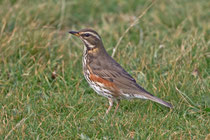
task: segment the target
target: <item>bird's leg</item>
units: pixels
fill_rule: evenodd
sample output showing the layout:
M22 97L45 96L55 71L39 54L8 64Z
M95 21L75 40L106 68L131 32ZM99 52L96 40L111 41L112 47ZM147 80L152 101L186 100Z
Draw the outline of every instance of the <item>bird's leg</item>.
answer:
M109 106L107 110L106 109L106 114L108 114L111 109L113 105L113 99L112 98L108 98L109 102Z
M118 109L120 101L121 100L117 99L116 102L117 103L114 114L115 115Z

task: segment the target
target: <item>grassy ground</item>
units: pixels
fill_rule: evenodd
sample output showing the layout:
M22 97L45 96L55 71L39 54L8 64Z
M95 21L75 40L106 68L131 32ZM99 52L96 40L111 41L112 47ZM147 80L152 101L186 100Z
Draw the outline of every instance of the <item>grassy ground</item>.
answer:
M114 108L109 115L104 117L105 112L108 106L108 101L103 97L97 95L88 85L83 77L81 60L83 47L80 40L67 34L70 29L77 30L88 27L93 28L101 34L105 47L110 54L122 34L136 18L141 14L151 1L143 0L124 0L120 1L94 0L85 1L81 0L74 1L60 0L31 1L21 0L0 0L0 133L1 139L46 139L50 138L57 139L97 139L178 139L205 139L210 132L210 31L210 0L157 0L153 6L125 36L119 46L114 57L143 87L155 95L172 103L175 107L174 111L152 102L139 100L122 101L118 112L113 116ZM56 72L56 77L52 74Z

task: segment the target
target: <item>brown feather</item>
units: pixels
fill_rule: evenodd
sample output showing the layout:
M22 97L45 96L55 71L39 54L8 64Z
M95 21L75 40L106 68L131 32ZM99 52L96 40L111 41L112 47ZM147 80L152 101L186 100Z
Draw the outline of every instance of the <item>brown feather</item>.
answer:
M172 108L172 105L154 96L139 85L137 84L135 79L120 66L106 51L103 45L101 38L98 33L93 30L89 29L83 29L78 32L72 31L68 32L79 37L83 42L85 47L83 55L83 69L85 77L88 82L93 89L99 94L108 98L109 98L110 103L109 101L111 107L113 103L113 99L117 99L118 100L124 98L139 98L148 99L156 102L166 106ZM107 110L109 112L110 108Z
M97 55L96 54L97 58L93 59L92 63L89 64L91 68L92 73L102 78L108 80L106 81L114 82L115 85L125 94L130 94L128 95L132 97L136 97L139 95L148 99L159 103L168 107L172 108L172 105L154 96L139 85L137 84L135 79L129 74L113 59L106 53L107 54L101 55ZM98 64L102 64L100 66L96 65Z

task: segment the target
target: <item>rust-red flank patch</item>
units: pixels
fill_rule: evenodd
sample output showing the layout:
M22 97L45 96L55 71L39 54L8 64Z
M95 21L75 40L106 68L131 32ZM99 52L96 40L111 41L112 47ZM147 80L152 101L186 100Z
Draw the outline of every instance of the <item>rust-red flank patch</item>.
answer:
M92 81L101 83L105 86L107 87L116 88L115 84L114 83L99 77L93 74L90 74L89 77L91 81L92 79Z

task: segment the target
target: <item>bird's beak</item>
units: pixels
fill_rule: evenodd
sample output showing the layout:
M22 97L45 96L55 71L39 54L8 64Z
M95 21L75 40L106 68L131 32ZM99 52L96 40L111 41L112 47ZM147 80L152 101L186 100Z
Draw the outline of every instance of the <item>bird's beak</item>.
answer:
M75 31L69 31L70 34L74 35L79 37L80 36L79 32Z

